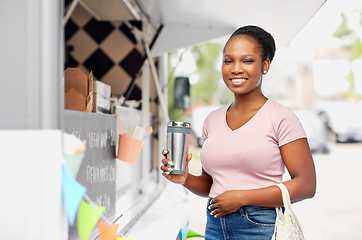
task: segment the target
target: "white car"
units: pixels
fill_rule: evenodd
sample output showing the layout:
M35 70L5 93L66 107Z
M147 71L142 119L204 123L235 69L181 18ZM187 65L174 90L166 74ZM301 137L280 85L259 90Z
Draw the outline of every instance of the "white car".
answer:
M333 132L335 136L337 142L357 142L362 141L362 105L357 103L343 102L331 102L329 103L323 104L320 114L324 116L327 125Z
M327 130L323 122L320 117L318 117L317 113L314 113L313 111L305 109L301 109L303 110L295 110L293 111L299 119L302 124L307 136L308 143L312 153L318 153L316 152L325 153L329 153L330 149L328 145Z

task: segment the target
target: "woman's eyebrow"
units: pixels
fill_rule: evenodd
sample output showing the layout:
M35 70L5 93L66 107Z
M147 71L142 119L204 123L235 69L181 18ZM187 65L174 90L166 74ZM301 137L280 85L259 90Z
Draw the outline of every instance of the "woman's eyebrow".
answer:
M251 57L255 55L251 54L243 54L240 56L247 57ZM236 55L225 54L224 57L233 57Z

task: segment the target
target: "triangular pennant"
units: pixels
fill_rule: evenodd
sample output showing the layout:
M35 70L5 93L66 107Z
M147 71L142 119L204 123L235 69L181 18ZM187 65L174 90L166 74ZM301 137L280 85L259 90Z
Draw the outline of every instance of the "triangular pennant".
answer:
M64 156L66 163L66 168L68 171L73 177L74 178L76 178L77 175L81 164L84 157L84 154L64 154Z
M187 227L183 225L182 225L180 230L179 231L178 235L177 236L176 240L186 240L186 236L187 236L189 230L188 227Z
M181 228L176 239L177 240L182 240L182 230Z
M78 232L80 240L88 240L88 238L94 228L105 210L105 206L93 206L83 200L80 203L78 210L78 216L77 220L78 228Z
M204 236L193 231L189 229L189 231L187 237L187 238L191 238L198 237L204 238Z
M183 225L182 226L182 227L180 231L182 231L182 236L181 234L182 238L179 239L181 240L186 240L186 238L188 234L189 230L188 227L187 227Z
M115 240L117 237L117 232L119 225L120 224L109 224L103 223L99 221L98 224L99 234L100 240Z
M64 165L63 164L62 171L62 193L64 202L68 217L69 223L72 227L74 225L74 221L78 210L79 205L86 191L86 188L77 182L69 173L66 169Z

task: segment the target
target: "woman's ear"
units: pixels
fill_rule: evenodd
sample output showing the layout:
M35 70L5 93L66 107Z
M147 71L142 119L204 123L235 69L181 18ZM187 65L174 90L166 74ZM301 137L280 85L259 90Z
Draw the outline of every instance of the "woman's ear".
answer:
M263 63L263 72L262 70L263 74L265 74L269 71L270 65L270 61L268 57Z

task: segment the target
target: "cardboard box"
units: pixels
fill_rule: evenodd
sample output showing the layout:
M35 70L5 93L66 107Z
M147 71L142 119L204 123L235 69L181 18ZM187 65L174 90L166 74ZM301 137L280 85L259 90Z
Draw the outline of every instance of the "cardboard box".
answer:
M65 101L64 105L67 110L83 111L88 112L92 112L93 106L93 76L92 71L88 77L81 69L77 68L67 68L64 73L64 87L65 95L64 97Z

